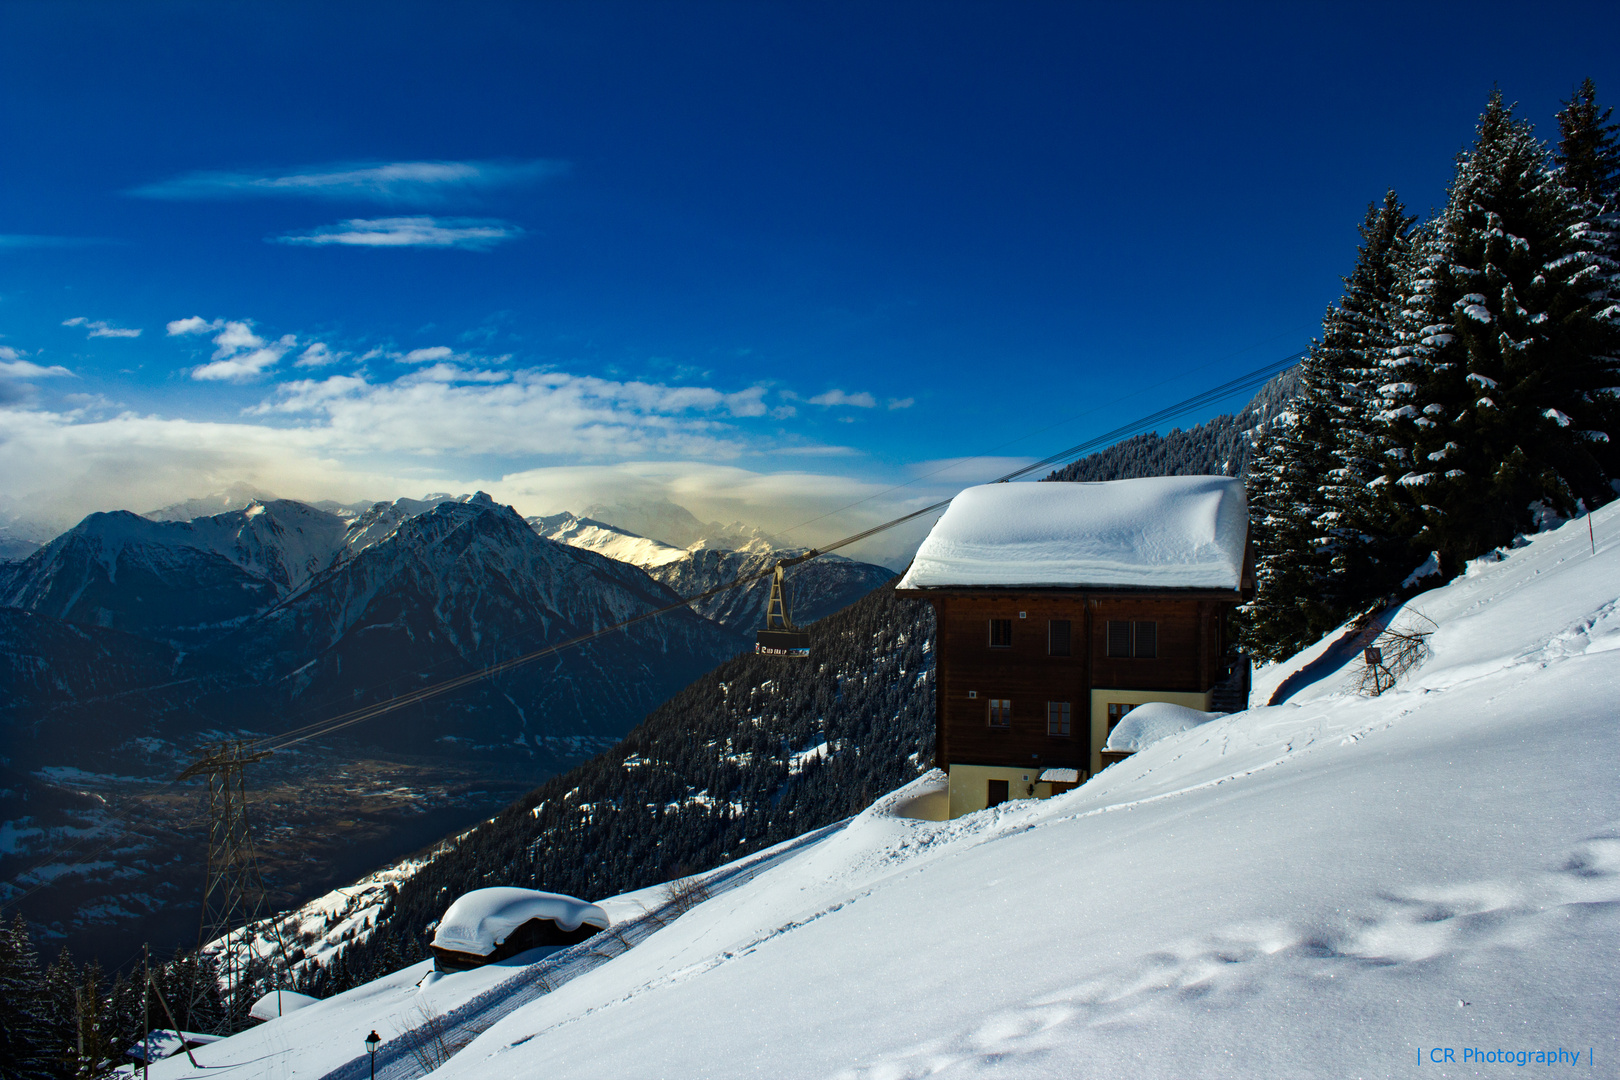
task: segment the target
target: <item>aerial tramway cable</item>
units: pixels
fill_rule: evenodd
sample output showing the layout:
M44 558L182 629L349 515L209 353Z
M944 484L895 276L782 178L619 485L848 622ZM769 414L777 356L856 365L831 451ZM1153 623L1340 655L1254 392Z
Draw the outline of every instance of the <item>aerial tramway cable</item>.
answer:
M954 496L773 565L770 569L744 576L709 590L639 614L619 622L458 676L275 735L244 743L244 749L281 750L315 739L476 683L481 680L539 660L712 597L780 574L786 567L808 561L946 508ZM1301 360L1306 352L1300 352L1269 364L1155 412L998 477L996 483L1008 482L1140 433L1164 421L1176 418L1242 392L1252 391ZM9 885L59 859L59 853L50 853L41 861L9 879ZM74 861L83 862L114 846L126 833L113 836ZM0 909L14 905L49 883L42 882L18 896L0 902ZM159 790L166 790L180 781L178 777ZM127 812L113 816L127 820Z
M703 600L778 574L780 569L819 557L946 508L955 496L859 532L712 589L579 636L423 688L250 744L270 749L281 749L314 739L477 682L482 679L557 654L645 620L661 616ZM998 477L996 483L1008 482L1145 430L1160 423L1207 406L1235 394L1255 389L1300 361L1304 351L1270 363L1220 385Z

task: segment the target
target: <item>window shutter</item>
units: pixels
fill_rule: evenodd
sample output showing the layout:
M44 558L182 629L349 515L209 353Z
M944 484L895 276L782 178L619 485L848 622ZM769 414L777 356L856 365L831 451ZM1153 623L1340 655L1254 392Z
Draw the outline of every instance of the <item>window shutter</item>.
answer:
M1157 623L1152 621L1141 621L1135 623L1135 646L1134 655L1139 658L1157 658Z
M1132 622L1110 620L1107 624L1107 656L1112 657L1130 657L1132 653Z
M1049 654L1056 656L1066 656L1071 654L1071 620L1050 620L1049 625Z

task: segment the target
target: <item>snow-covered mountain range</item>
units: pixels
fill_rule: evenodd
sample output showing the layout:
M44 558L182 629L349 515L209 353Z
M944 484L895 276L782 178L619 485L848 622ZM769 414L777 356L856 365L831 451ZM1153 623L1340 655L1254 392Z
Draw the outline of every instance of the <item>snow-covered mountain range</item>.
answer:
M532 1076L613 1077L1314 1076L1487 1075L1515 1066L1558 1064L1605 1076L1620 1055L1612 1005L1620 989L1620 762L1610 697L1620 677L1620 502L1594 514L1472 563L1462 578L1408 600L1386 625L1425 637L1423 658L1378 697L1364 692L1359 628L1348 626L1256 679L1252 707L1161 739L1070 792L1043 802L1017 800L951 821L934 820L940 776L929 773L846 821L703 875L713 897L681 913L656 890L599 901L614 916L616 935L569 948L536 950L488 968L429 979L427 960L197 1051L198 1064L246 1077L420 1076L424 1032L439 1040L434 1076L496 1080ZM153 1066L157 1080L192 1072L181 1057ZM361 1042L373 1028L384 1040L374 1060Z
M0 808L16 826L0 844L0 879L70 834L98 835L116 826L105 810L173 775L201 742L235 733L274 734L579 637L652 609L679 604L678 593L636 564L542 536L513 510L480 493L325 509L237 490L202 502L209 515L172 521L192 505L143 514L95 513L18 562L0 564L0 729L6 766L28 783L0 785ZM363 746L370 774L393 774L394 764L427 763L425 808L450 814L429 837L407 819L414 795L381 824L380 855L394 829L407 850L496 806L549 775L612 745L669 695L748 646L753 626L681 608L343 733L347 749L309 747L310 759L287 758L290 816L262 823L277 832L328 804L339 817L355 814L362 789L340 774L339 759ZM137 923L168 902L155 868L189 846L166 802L131 804L144 838L123 853L142 869L102 883L65 865L60 879L74 894L42 892L28 911L61 935ZM822 608L847 604L890 574L842 560L823 591ZM41 818L34 788L74 776L89 778L91 804L64 788L61 812ZM650 551L657 542L592 525L622 543ZM466 771L477 761L492 766L487 784L469 788Z

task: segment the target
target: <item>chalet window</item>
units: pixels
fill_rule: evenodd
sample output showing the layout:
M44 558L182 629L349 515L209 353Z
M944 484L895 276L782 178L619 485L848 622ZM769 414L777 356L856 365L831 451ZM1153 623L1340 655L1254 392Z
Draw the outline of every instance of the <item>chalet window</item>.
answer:
M1071 735L1071 704L1067 702L1048 702L1048 732L1049 736L1067 737Z
M1107 657L1131 658L1157 658L1157 624L1153 621L1142 621L1108 620L1106 635L1106 653Z
M1114 728L1125 715L1136 706L1132 704L1111 703L1107 704L1107 715L1108 731L1111 735Z
M1049 625L1049 654L1055 656L1069 656L1071 651L1071 631L1072 625L1070 620L1050 620Z
M988 725L993 728L1010 728L1011 699L990 699L988 703Z
M991 648L1011 648L1011 633L1012 619L990 619L989 624L989 643Z
M1005 780L988 780L987 785L987 809L1008 801L1009 791L1009 782Z

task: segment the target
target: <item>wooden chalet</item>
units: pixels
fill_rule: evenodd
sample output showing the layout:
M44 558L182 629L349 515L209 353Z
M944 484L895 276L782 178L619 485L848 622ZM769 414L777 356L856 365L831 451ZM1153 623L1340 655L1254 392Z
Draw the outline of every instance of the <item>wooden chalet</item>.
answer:
M949 814L952 818L1012 798L1044 798L1079 784L1104 767L1104 745L1113 726L1136 705L1159 700L1206 711L1246 708L1249 664L1231 648L1227 623L1232 608L1253 595L1253 569L1243 485L1233 477L1151 477L1101 483L992 484L969 489L956 498L924 542L896 590L899 595L929 600L936 614L936 764L949 774Z

